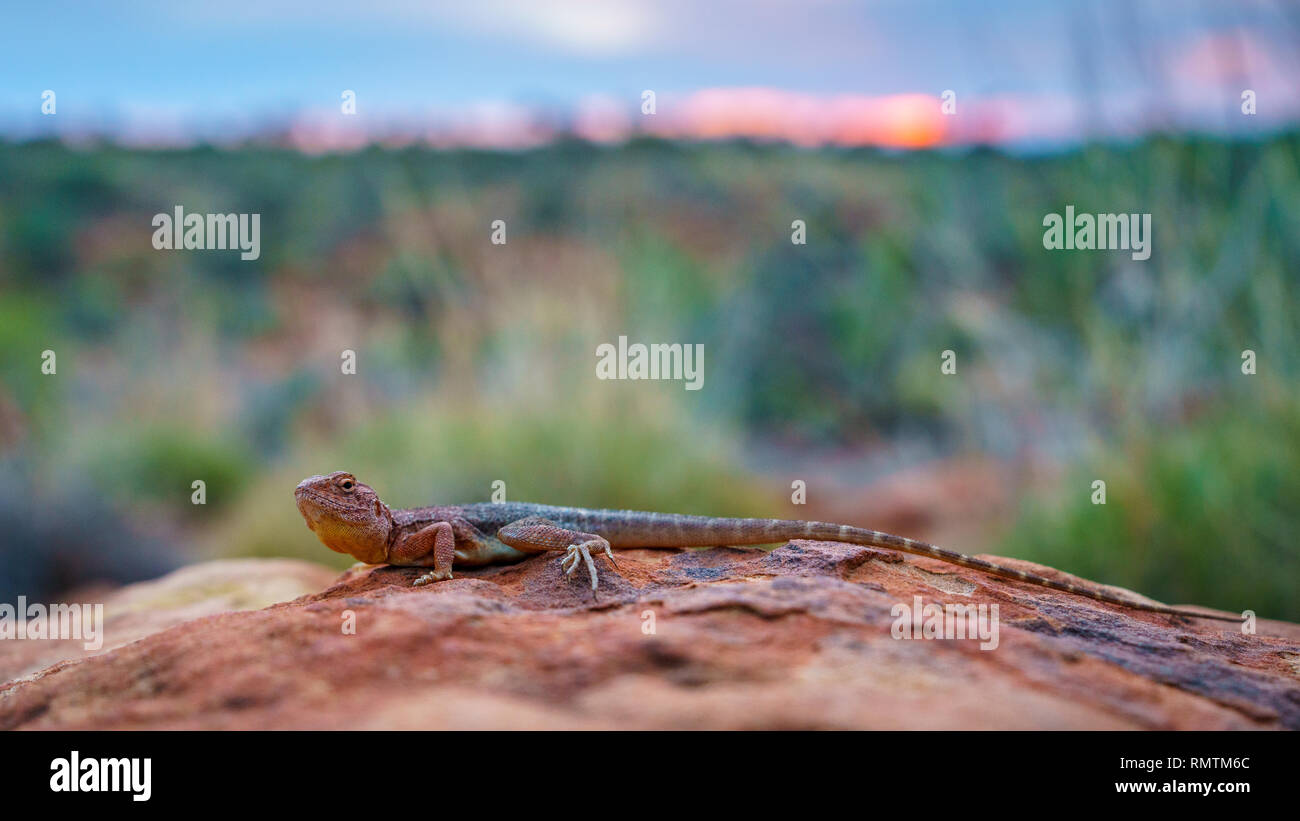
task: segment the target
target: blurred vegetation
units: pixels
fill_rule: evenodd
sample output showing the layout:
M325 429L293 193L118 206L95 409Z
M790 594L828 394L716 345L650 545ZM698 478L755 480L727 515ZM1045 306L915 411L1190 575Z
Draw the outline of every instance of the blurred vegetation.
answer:
M621 412L599 408L558 409L541 413L529 408L459 410L436 400L362 424L343 437L312 437L297 448L325 470L345 466L381 491L387 503L400 507L428 504L435 500L487 500L493 481L505 481L507 497L563 506L579 498L585 506L678 510L703 514L718 509L736 511L736 515L764 515L764 484L733 465L725 449L707 434L656 424L624 423ZM286 467L261 479L237 511L216 527L217 541L241 555L296 556L346 567L355 562L351 557L326 552L313 538L302 539L302 523L290 494L303 469Z
M138 528L225 554L331 557L300 524L288 494L303 475L347 467L378 488L391 504L485 500L499 478L512 499L743 515L798 515L788 502L791 466L759 457L771 445L787 453L863 455L904 446L910 462L979 453L1013 465L1049 465L1059 480L1026 482L1002 544L951 546L1021 556L1160 598L1300 619L1300 601L1287 583L1300 560L1299 326L1300 137L1290 134L1259 142L1164 137L1049 156L808 150L740 143L683 145L643 139L615 149L570 141L523 153L378 149L316 157L271 147L150 151L40 143L0 145L0 463L31 492L3 502L9 515L73 508L87 491ZM705 388L595 380L595 349L617 339L705 344ZM1044 251L1042 218L1069 205L1081 213L1151 212L1155 250L1144 263L1123 252ZM189 213L261 213L261 259L245 263L232 251L154 251L150 218L180 205ZM1092 478L1108 481L1107 506L1088 502ZM507 220L508 245L488 243L493 219ZM958 352L958 375L939 374L942 350ZM790 244L791 220L807 221L808 245ZM190 505L192 480L208 482L207 506ZM44 349L58 353L58 377L40 375ZM1240 373L1244 348L1258 352L1259 374ZM342 350L357 351L357 374L340 373ZM848 478L864 487L881 477L865 467Z
M1149 595L1187 604L1191 591L1204 592L1202 598L1257 611L1260 616L1295 612L1300 563L1295 534L1295 503L1300 497L1300 474L1295 465L1300 450L1300 405L1294 397L1265 399L1252 394L1239 408L1220 408L1190 424L1155 435L1137 429L1075 469L1070 485L1075 491L1066 498L1034 498L1007 543L1008 553L1034 556L1039 561L1092 578L1107 578ZM1092 481L1103 476L1106 483L1106 505L1092 504ZM1124 563L1116 567L1115 554L1123 555Z

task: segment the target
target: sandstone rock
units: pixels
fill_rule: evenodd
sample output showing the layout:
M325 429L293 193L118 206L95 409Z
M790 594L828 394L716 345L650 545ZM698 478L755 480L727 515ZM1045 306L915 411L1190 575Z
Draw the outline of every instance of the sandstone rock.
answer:
M837 543L796 541L776 550L620 551L620 573L602 561L600 593L560 573L555 557L537 557L515 565L458 572L455 580L411 588L416 568L354 567L322 591L261 609L231 612L228 595L200 602L166 606L140 639L123 645L125 633L110 636L116 649L64 661L0 686L0 728L1007 728L1300 729L1300 625L1260 621L1259 635L1245 636L1232 624L1146 614L995 578L930 560ZM903 640L891 636L891 608L918 595L927 603L985 603L1000 606L997 649L981 650L979 639ZM224 562L180 571L253 580L265 566ZM1033 572L1067 578L1051 568L1000 559ZM4 654L14 648L0 645L2 669L25 669ZM176 574L155 584L159 591L176 582ZM187 620L153 632L171 618Z
M92 590L74 591L59 598L60 602L104 605L103 646L89 651L82 640L29 640L0 642L0 680L15 679L42 669L58 661L106 652L164 629L206 615L231 611L259 609L308 594L332 583L338 574L332 570L310 562L276 559L244 559L202 563L183 568L153 581L137 583L107 592Z

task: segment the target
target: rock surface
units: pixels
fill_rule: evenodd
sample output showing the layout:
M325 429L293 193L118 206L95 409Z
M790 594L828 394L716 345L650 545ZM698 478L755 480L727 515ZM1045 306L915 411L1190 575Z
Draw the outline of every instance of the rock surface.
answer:
M58 663L28 655L36 641L1 641L0 728L582 728L1179 729L1300 728L1300 625L1260 621L1257 635L1244 635L1232 624L1146 614L1019 584L930 560L837 543L796 541L769 553L721 548L699 551L621 551L619 572L601 561L601 591L562 575L553 556L459 573L453 580L413 589L414 568L357 567L342 574L296 562L218 562L187 568L157 582L125 588L115 596L140 606L108 616L106 647L96 654L66 653ZM982 651L980 639L903 640L891 636L894 605L912 605L917 595L927 604L998 604L998 646ZM216 583L205 596L200 581L221 578L288 599L313 582L320 591L261 609L235 610L256 600ZM1069 579L1051 568L1003 559L1026 570Z
M102 653L168 628L206 615L234 611L259 609L315 592L334 583L338 572L313 563L293 560L246 559L209 562L182 568L156 580L134 584L104 593L92 589L73 592L60 598L60 602L92 604L103 603L103 645L90 651L82 639L8 641L0 642L0 681L8 681L43 669L56 662Z

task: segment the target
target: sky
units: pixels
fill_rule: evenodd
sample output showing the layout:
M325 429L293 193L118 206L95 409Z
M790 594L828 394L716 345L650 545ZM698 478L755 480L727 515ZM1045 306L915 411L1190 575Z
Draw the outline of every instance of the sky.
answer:
M515 146L544 141L560 131L612 142L641 132L673 137L753 136L811 144L877 144L905 147L985 142L1009 144L1124 136L1160 129L1239 133L1288 127L1300 119L1300 4L1275 0L1007 0L998 3L945 0L591 0L482 1L468 2L241 0L206 4L138 0L104 4L50 1L6 5L0 33L0 137L106 135L131 145L233 140L274 132L308 150L352 147L375 140ZM1248 120L1240 110L1243 89L1255 91L1257 112ZM356 94L356 115L341 113L343 90ZM654 116L640 111L645 90L656 92ZM55 114L40 111L45 90L55 91ZM956 114L942 113L944 91L952 91Z

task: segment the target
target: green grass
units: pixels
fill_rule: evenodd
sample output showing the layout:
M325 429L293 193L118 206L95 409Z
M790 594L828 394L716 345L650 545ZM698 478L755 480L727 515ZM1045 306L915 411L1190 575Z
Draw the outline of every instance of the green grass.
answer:
M1242 392L1239 403L1225 403L1184 427L1168 429L1147 425L1070 471L1067 479L1047 496L1031 500L1013 530L997 550L1067 570L1098 581L1123 586L1166 602L1210 605L1230 611L1254 610L1258 616L1300 621L1300 598L1296 594L1296 579L1300 577L1300 542L1296 529L1296 510L1300 503L1300 472L1296 468L1296 454L1300 452L1300 404L1290 398L1271 398L1257 405ZM1106 481L1106 504L1093 505L1091 484L1096 478Z
M777 496L767 484L744 471L727 445L679 424L656 423L630 408L600 407L543 410L524 408L508 411L459 410L430 399L416 407L378 418L340 438L310 437L297 445L286 462L248 487L232 510L214 520L209 549L218 555L299 557L345 567L353 560L326 550L304 525L291 499L295 484L309 474L348 469L376 489L387 504L394 507L490 501L494 481L505 481L507 500L593 507L632 508L743 516L763 514Z
M919 461L973 453L1010 463L1068 458L1060 484L1035 490L1000 550L1163 598L1294 617L1300 462L1296 423L1300 381L1300 134L1250 141L1164 137L1049 156L801 150L730 143L686 146L642 139L620 149L567 144L516 153L375 149L317 158L279 149L148 151L0 143L0 470L14 482L54 490L86 485L144 528L227 555L296 555L333 560L299 521L289 492L305 474L353 469L394 505L488 498L492 480L505 480L509 499L761 516L783 506L791 476L745 463L745 443L870 457L896 446ZM262 213L263 257L251 264L223 252L157 253L148 246L150 215L179 203L192 212L236 210ZM594 381L594 346L623 334L638 340L703 343L705 388ZM1042 216L1071 204L1081 212L1151 212L1154 226L1152 259L1138 264L1123 253L1043 251ZM509 221L509 244L489 246L486 227L497 217ZM1260 376L1239 374L1241 349L1259 352ZM1108 481L1108 505L1087 502L1092 479ZM39 373L41 350L58 352L58 377ZM808 246L790 245L790 222L808 222ZM191 481L207 480L208 504L189 505ZM958 351L957 375L938 373L942 350ZM357 375L339 373L339 352L357 351ZM844 476L871 477L840 459Z

